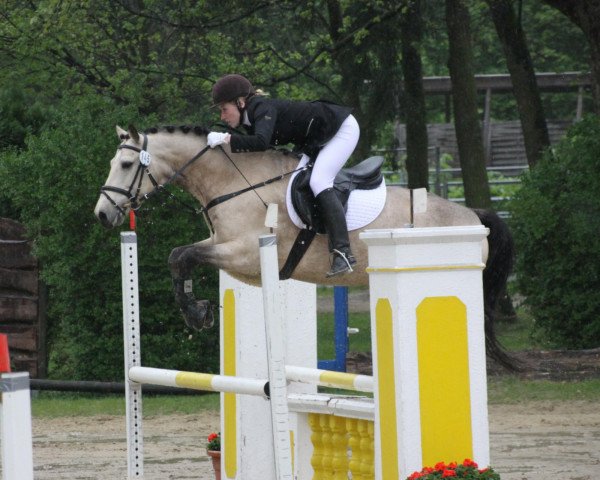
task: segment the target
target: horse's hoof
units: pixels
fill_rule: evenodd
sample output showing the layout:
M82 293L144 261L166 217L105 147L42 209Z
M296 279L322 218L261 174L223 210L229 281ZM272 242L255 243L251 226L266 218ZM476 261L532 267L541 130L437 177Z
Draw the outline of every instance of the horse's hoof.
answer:
M214 317L209 300L200 300L188 304L185 309L182 309L186 325L190 328L197 331L210 328L214 325Z

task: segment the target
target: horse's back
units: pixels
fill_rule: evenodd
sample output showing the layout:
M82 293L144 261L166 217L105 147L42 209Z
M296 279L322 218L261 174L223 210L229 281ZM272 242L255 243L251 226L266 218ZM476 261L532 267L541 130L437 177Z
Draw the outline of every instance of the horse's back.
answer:
M415 214L413 223L415 227L457 226L462 225L477 225L481 223L475 212L471 209L459 204L440 197L428 192L427 201L427 212ZM399 186L392 185L387 187L387 195L385 207L379 217L365 228L397 228L407 226L410 222L410 190Z

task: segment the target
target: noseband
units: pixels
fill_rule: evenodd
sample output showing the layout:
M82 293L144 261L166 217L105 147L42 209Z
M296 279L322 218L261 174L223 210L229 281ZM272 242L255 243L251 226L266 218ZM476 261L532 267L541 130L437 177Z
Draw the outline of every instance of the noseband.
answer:
M141 199L139 195L144 175L145 172L154 186L154 191L161 187L148 169L151 161L151 155L146 151L148 142L147 135L141 134L143 138L143 142L142 149L132 145L122 144L118 146L118 150L127 149L132 150L139 153L139 163L134 177L128 189L126 190L122 188L106 185L101 187L101 194L105 196L109 201L122 215L127 214L123 208L127 204L120 205L106 192L112 192L120 194L127 198L131 209L136 210L141 206ZM151 192L141 197L147 199Z

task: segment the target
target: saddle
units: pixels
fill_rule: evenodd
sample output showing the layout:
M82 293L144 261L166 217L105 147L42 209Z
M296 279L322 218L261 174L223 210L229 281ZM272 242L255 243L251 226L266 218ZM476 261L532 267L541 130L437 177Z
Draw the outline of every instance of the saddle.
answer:
M381 167L385 159L380 156L373 156L352 167L342 169L335 178L333 187L345 210L351 192L356 189L361 190L371 190L380 186L383 178ZM296 212L308 229L320 234L326 233L323 221L321 219L315 197L309 185L313 165L309 163L309 168L296 175L292 183L291 196L292 203Z
M293 272L312 242L317 233L322 234L326 233L325 227L320 215L318 206L309 184L313 166L309 163L309 168L298 173L292 182L291 195L292 206L300 219L306 227L300 231L289 253L286 261L279 273L281 281L290 278ZM350 193L354 190L375 190L382 184L383 178L381 169L384 159L379 156L374 156L363 161L355 166L343 169L339 172L334 181L334 189L346 211Z

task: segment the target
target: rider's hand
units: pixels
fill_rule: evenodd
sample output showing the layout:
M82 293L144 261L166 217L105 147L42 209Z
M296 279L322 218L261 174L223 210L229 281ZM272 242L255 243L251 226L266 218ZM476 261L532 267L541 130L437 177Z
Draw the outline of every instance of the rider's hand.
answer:
M226 144L224 143L229 143L230 135L229 133L214 132L210 132L207 137L207 142L210 147L214 148L219 145Z

